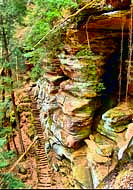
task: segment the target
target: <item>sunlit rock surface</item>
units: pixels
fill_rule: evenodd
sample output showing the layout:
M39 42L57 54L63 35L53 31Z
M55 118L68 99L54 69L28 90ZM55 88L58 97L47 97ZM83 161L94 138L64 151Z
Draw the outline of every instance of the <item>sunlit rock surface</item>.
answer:
M118 105L118 106L111 109L106 112L102 115L102 120L101 120L99 125L98 126L97 131L111 139L115 141L117 141L119 134L116 134L122 132L126 129L128 128L128 124L132 122L133 115L133 111L130 106L126 103L122 103L124 104Z

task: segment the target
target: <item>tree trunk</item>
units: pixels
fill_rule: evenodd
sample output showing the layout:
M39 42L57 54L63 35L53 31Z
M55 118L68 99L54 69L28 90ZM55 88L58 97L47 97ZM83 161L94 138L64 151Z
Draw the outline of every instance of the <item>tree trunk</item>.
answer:
M17 110L17 105L16 107L15 100L14 91L12 90L11 94L11 98L13 106L13 111L14 109L15 116L17 127L18 132L19 136L19 139L21 148L21 152L24 153L25 150L23 142L21 130L20 125L19 116Z
M10 151L11 150L9 141L9 137L7 137L7 150Z
M2 27L1 35L2 37L2 58L6 58L4 56L6 51L7 54L8 52L7 48L4 47L7 45L6 40L6 36L4 28ZM2 94L2 102L6 101L5 100L5 90L3 87ZM1 15L0 18L0 24L3 25L3 19ZM1 76L3 77L5 74L4 68L3 70L2 68Z
M17 111L17 107L15 103L15 100L13 88L13 83L12 81L11 87L12 91L11 92L11 98L13 106L13 111L14 109L15 116L17 127L18 132L19 136L20 144L21 148L21 152L24 152L25 151L22 137L20 126L19 116ZM10 62L9 55L10 57L8 46L8 41L6 32L4 26L2 26L2 56L5 61ZM7 69L7 71L4 67L2 72L3 74L3 76L7 76L12 77L12 73L11 69ZM5 88L2 93L2 99L5 100ZM0 19L0 23L3 24L3 19L1 15Z
M12 137L14 147L17 155L19 155L19 154L15 141L14 134Z

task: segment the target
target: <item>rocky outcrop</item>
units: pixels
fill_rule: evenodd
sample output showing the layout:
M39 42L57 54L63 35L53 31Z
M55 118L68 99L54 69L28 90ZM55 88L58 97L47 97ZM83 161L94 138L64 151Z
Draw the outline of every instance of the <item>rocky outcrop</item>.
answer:
M50 58L43 61L45 69L45 73L42 78L38 81L34 90L34 94L40 106L40 119L43 126L44 126L48 141L45 146L46 152L50 152L51 147L61 159L65 156L71 163L74 183L76 188L96 188L105 177L117 166L118 160L122 158L125 150L126 149L131 138L133 111L132 102L132 98L128 101L130 102L117 104L119 85L118 77L119 75L120 60L121 24L123 19L124 25L123 36L124 40L123 51L124 52L122 68L124 72L122 74L122 88L121 99L125 98L125 89L126 84L125 73L127 70L126 61L128 53L127 51L128 45L127 40L129 27L131 19L129 17L131 11L123 11L102 15L90 18L89 22L80 24L76 27L74 26L67 30L65 39L64 40L64 52L63 52L55 58ZM115 180L115 187L118 187L119 181Z
M133 182L132 184L133 178L133 170L132 172L133 163L131 162L127 164L118 165L115 169L115 170L112 171L109 176L106 177L103 181L97 188L98 189L132 189L133 187Z
M101 120L99 125L98 126L97 131L102 134L108 137L108 138L113 140L115 141L119 140L116 138L119 138L119 134L117 133L122 133L126 129L128 128L128 124L132 122L133 115L133 111L131 107L131 106L126 103L122 103L124 104L118 105L119 106L113 108L109 110L105 113L102 116L102 120Z

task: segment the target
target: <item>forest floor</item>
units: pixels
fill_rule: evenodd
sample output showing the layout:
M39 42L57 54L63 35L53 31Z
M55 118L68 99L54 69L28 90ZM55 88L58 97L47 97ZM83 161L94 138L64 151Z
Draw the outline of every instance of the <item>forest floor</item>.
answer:
M26 155L26 159L25 157L16 167L14 171L17 175L29 188L36 189L37 187L38 180L37 175L37 168L36 161L34 145L35 146L34 144ZM23 141L25 149L26 151L28 147L32 142L32 141L30 138L28 133L30 125L29 116L32 113L23 111L20 115L20 124ZM19 89L21 90L17 91L16 100L17 105L20 105L22 100L26 96L25 89ZM15 140L16 145L18 150L19 153L21 149L20 144L19 137L18 133L16 133ZM13 146L13 142L11 142L11 147L14 148Z
M23 159L16 167L13 172L23 181L28 188L33 189L37 189L38 178L37 175L37 171L36 154L35 150L36 142L31 148L27 154L26 153L26 158ZM30 132L32 136L34 132L32 128L31 130L31 124L29 120L29 115L32 114L27 111L22 111L22 113L20 115L20 121L22 136L25 149L26 150L31 143L33 138L30 138ZM52 171L54 172L54 176L56 183L56 185L54 185L54 188L59 189L65 189L69 186L68 177L68 176L64 174L64 171L66 167L66 163L64 160L64 168L62 173L63 175L61 176L59 172ZM25 89L19 89L21 90L17 91L16 100L16 104L20 106L22 105L23 106L28 108L29 104L27 102L27 106L24 105L24 103L21 103L26 96L27 95L25 91L27 87L23 88ZM18 134L16 132L15 141L16 145L19 152L21 150L19 138ZM14 149L14 146L12 140L10 143L12 149ZM53 157L55 160L55 162L58 161L54 158L57 156L55 154ZM62 161L60 161L60 164L62 164Z

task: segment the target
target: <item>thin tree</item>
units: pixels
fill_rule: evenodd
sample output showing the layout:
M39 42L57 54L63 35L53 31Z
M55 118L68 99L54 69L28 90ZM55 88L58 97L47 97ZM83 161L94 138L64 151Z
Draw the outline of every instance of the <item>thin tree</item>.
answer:
M10 94L16 121L19 138L21 147L21 151L24 152L24 146L23 142L22 137L20 126L19 116L17 110L17 106L15 102L14 88L13 73L14 65L17 63L14 63L14 50L16 45L14 42L14 37L13 35L17 24L18 24L22 23L22 19L26 10L26 0L0 0L0 33L1 39L0 37L1 43L1 56L0 58L1 62L0 67L1 65L1 77L2 93L2 97L3 103L5 100L5 95L7 88L10 92Z

